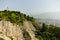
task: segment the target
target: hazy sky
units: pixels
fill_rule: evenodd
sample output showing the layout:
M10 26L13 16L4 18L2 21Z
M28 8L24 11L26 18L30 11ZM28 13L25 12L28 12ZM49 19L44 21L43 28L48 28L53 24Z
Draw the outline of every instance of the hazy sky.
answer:
M8 6L10 10L18 10L27 14L31 14L29 15L34 14L38 14L48 12L60 12L60 0L0 0L0 10L3 10L7 8Z

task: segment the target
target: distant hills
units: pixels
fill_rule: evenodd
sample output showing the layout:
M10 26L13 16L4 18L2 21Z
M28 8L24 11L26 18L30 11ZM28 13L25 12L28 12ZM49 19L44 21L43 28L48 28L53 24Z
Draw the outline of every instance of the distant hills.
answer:
M36 18L38 21L43 22L47 24L53 24L60 25L60 13L43 13L37 16L40 18Z
M60 27L60 20L52 19L42 19L40 18L39 20L39 18L36 20L42 23L51 24L59 25Z
M34 15L35 18L42 18L45 19L43 18L48 19L56 19L60 20L60 12L46 12L48 13L43 13Z

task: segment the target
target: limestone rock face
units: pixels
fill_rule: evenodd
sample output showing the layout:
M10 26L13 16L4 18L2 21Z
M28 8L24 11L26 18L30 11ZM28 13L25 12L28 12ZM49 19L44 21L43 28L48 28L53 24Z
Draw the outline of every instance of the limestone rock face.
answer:
M35 35L34 33L35 29L31 23L32 22L29 22L25 21L24 24L24 29L27 31L31 38L31 40L36 40Z
M5 40L12 40L10 38L5 35L1 34L0 33L0 38L4 39Z
M26 20L23 24L23 26L20 26L12 23L8 21L0 21L0 33L1 31L3 35L4 35L12 40L12 39L15 40L38 40L35 38L35 34L34 31L36 31L36 30L32 24L31 22L27 21ZM2 35L2 37L3 37L3 36Z

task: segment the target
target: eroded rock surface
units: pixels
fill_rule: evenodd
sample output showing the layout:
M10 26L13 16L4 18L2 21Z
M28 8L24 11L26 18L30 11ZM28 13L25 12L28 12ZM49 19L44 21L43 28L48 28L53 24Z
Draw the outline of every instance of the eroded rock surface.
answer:
M4 33L2 34L8 37L14 38L12 39L15 40L38 40L35 38L35 34L34 31L36 30L32 24L31 22L27 21L26 20L23 24L23 26L20 26L15 24L13 25L14 24L8 21L0 21L0 32ZM3 37L3 36L2 35L2 37ZM9 38L9 40L10 40L10 39Z

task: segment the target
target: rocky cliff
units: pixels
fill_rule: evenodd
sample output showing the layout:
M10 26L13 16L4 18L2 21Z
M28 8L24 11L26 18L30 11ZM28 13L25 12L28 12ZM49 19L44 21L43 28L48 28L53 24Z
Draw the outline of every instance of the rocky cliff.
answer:
M1 38L2 38L6 40L38 40L35 38L35 34L34 31L36 30L30 21L24 21L23 26L21 25L17 25L12 23L8 21L0 21L0 32L3 32L0 34ZM2 36L1 37L1 35L2 35Z
M6 40L37 40L35 37L35 35L36 27L37 26L35 22L35 20L32 16L31 18L30 16L25 14L18 11L13 11L3 10L5 11L0 11L0 39L4 40L5 39ZM36 26L33 25L35 24ZM2 38L3 38L3 39L2 39Z

